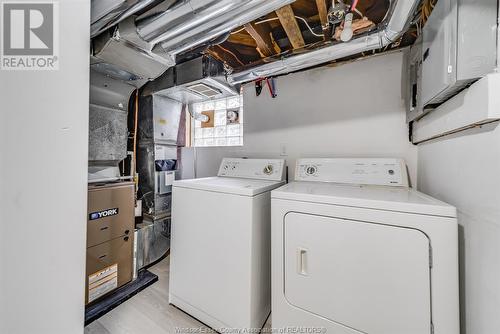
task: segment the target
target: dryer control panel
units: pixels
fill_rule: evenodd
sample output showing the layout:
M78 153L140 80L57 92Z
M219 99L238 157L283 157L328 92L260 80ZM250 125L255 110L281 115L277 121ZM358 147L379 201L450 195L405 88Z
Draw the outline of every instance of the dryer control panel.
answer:
M228 177L243 178L259 179L277 181L281 181L285 179L285 159L254 159L232 158L224 158L221 163L218 174L218 176Z
M327 182L353 184L380 185L408 187L408 176L404 160L400 159L355 158L335 158L331 159L299 159L296 164L295 181L308 181Z

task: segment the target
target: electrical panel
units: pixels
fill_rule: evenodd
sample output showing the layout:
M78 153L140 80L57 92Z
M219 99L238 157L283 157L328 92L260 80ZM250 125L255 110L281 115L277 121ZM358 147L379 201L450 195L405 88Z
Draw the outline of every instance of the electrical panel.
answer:
M409 67L408 104L408 122L418 118L447 100L483 76L494 71L497 61L497 23L498 9L497 0L439 0L422 30L420 38L410 51Z

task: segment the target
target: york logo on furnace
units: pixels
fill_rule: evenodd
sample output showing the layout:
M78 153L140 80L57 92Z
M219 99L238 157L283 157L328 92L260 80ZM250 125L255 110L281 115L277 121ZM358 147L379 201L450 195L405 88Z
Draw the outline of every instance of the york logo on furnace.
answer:
M59 37L58 6L58 2L35 2L37 3L5 1L1 3L1 8L2 29L1 38L1 54L0 69L7 70L58 70L58 65Z
M118 215L119 211L119 209L117 208L111 208L113 209L108 209L96 212L90 213L89 216L89 220L94 220L111 216Z

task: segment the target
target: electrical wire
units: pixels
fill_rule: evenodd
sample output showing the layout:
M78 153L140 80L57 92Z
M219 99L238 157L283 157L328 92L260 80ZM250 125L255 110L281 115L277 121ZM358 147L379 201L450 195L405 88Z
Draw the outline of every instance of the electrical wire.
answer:
M254 23L256 24L260 24L272 21L279 20L279 18L278 17L274 17L274 18L265 19L257 22Z
M423 26L431 14L434 7L437 1L438 0L424 0L421 6L420 22L422 26Z
M305 24L309 30L314 36L321 37L323 38L324 36L324 34L318 34L314 32L308 23L304 18L297 16L294 17L301 20L305 23Z
M417 32L417 36L421 35L423 26L424 26L432 12L434 8L437 1L438 0L424 0L421 4L418 13L415 17L413 21L416 27Z
M231 32L231 35L236 34L246 29L245 28L244 26L243 28L236 30L238 31Z
M365 17L363 13L356 8L353 8L353 12L354 11L359 15L360 15L361 18L364 18Z
M323 38L324 36L324 34L319 34L314 32L312 28L309 24L305 18L299 16L295 16L295 18L300 20L304 22L304 23L308 29L314 36ZM279 20L279 18L275 17L274 18L270 18L259 21L254 23L255 24L261 24L272 21ZM236 34L246 29L244 27L230 34ZM359 11L358 13L363 17L361 13Z
M245 66L245 64L231 51L225 48L220 45L218 45L216 46L220 48L224 51L232 55L238 62L240 64L243 66Z
M276 20L279 20L279 18L275 17L273 18L264 19L262 20L254 23L255 25L260 24ZM245 27L242 28L236 31L231 33L232 34L236 34L246 29L245 28Z
M353 0L351 7L351 11L354 11L355 10L357 5L358 5L359 0Z

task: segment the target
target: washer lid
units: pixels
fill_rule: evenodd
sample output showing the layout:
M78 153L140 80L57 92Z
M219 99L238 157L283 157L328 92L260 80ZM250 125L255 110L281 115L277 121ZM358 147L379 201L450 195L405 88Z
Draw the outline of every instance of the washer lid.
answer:
M240 178L226 177L209 177L205 178L173 181L173 187L186 188L209 191L248 196L254 196L259 194L276 188L284 184L284 181L274 181Z
M455 207L426 195L411 188L367 185L355 185L337 184L317 182L293 182L273 191L272 192L272 198L308 202L329 204L346 206L403 212L450 217L456 218L456 211Z

